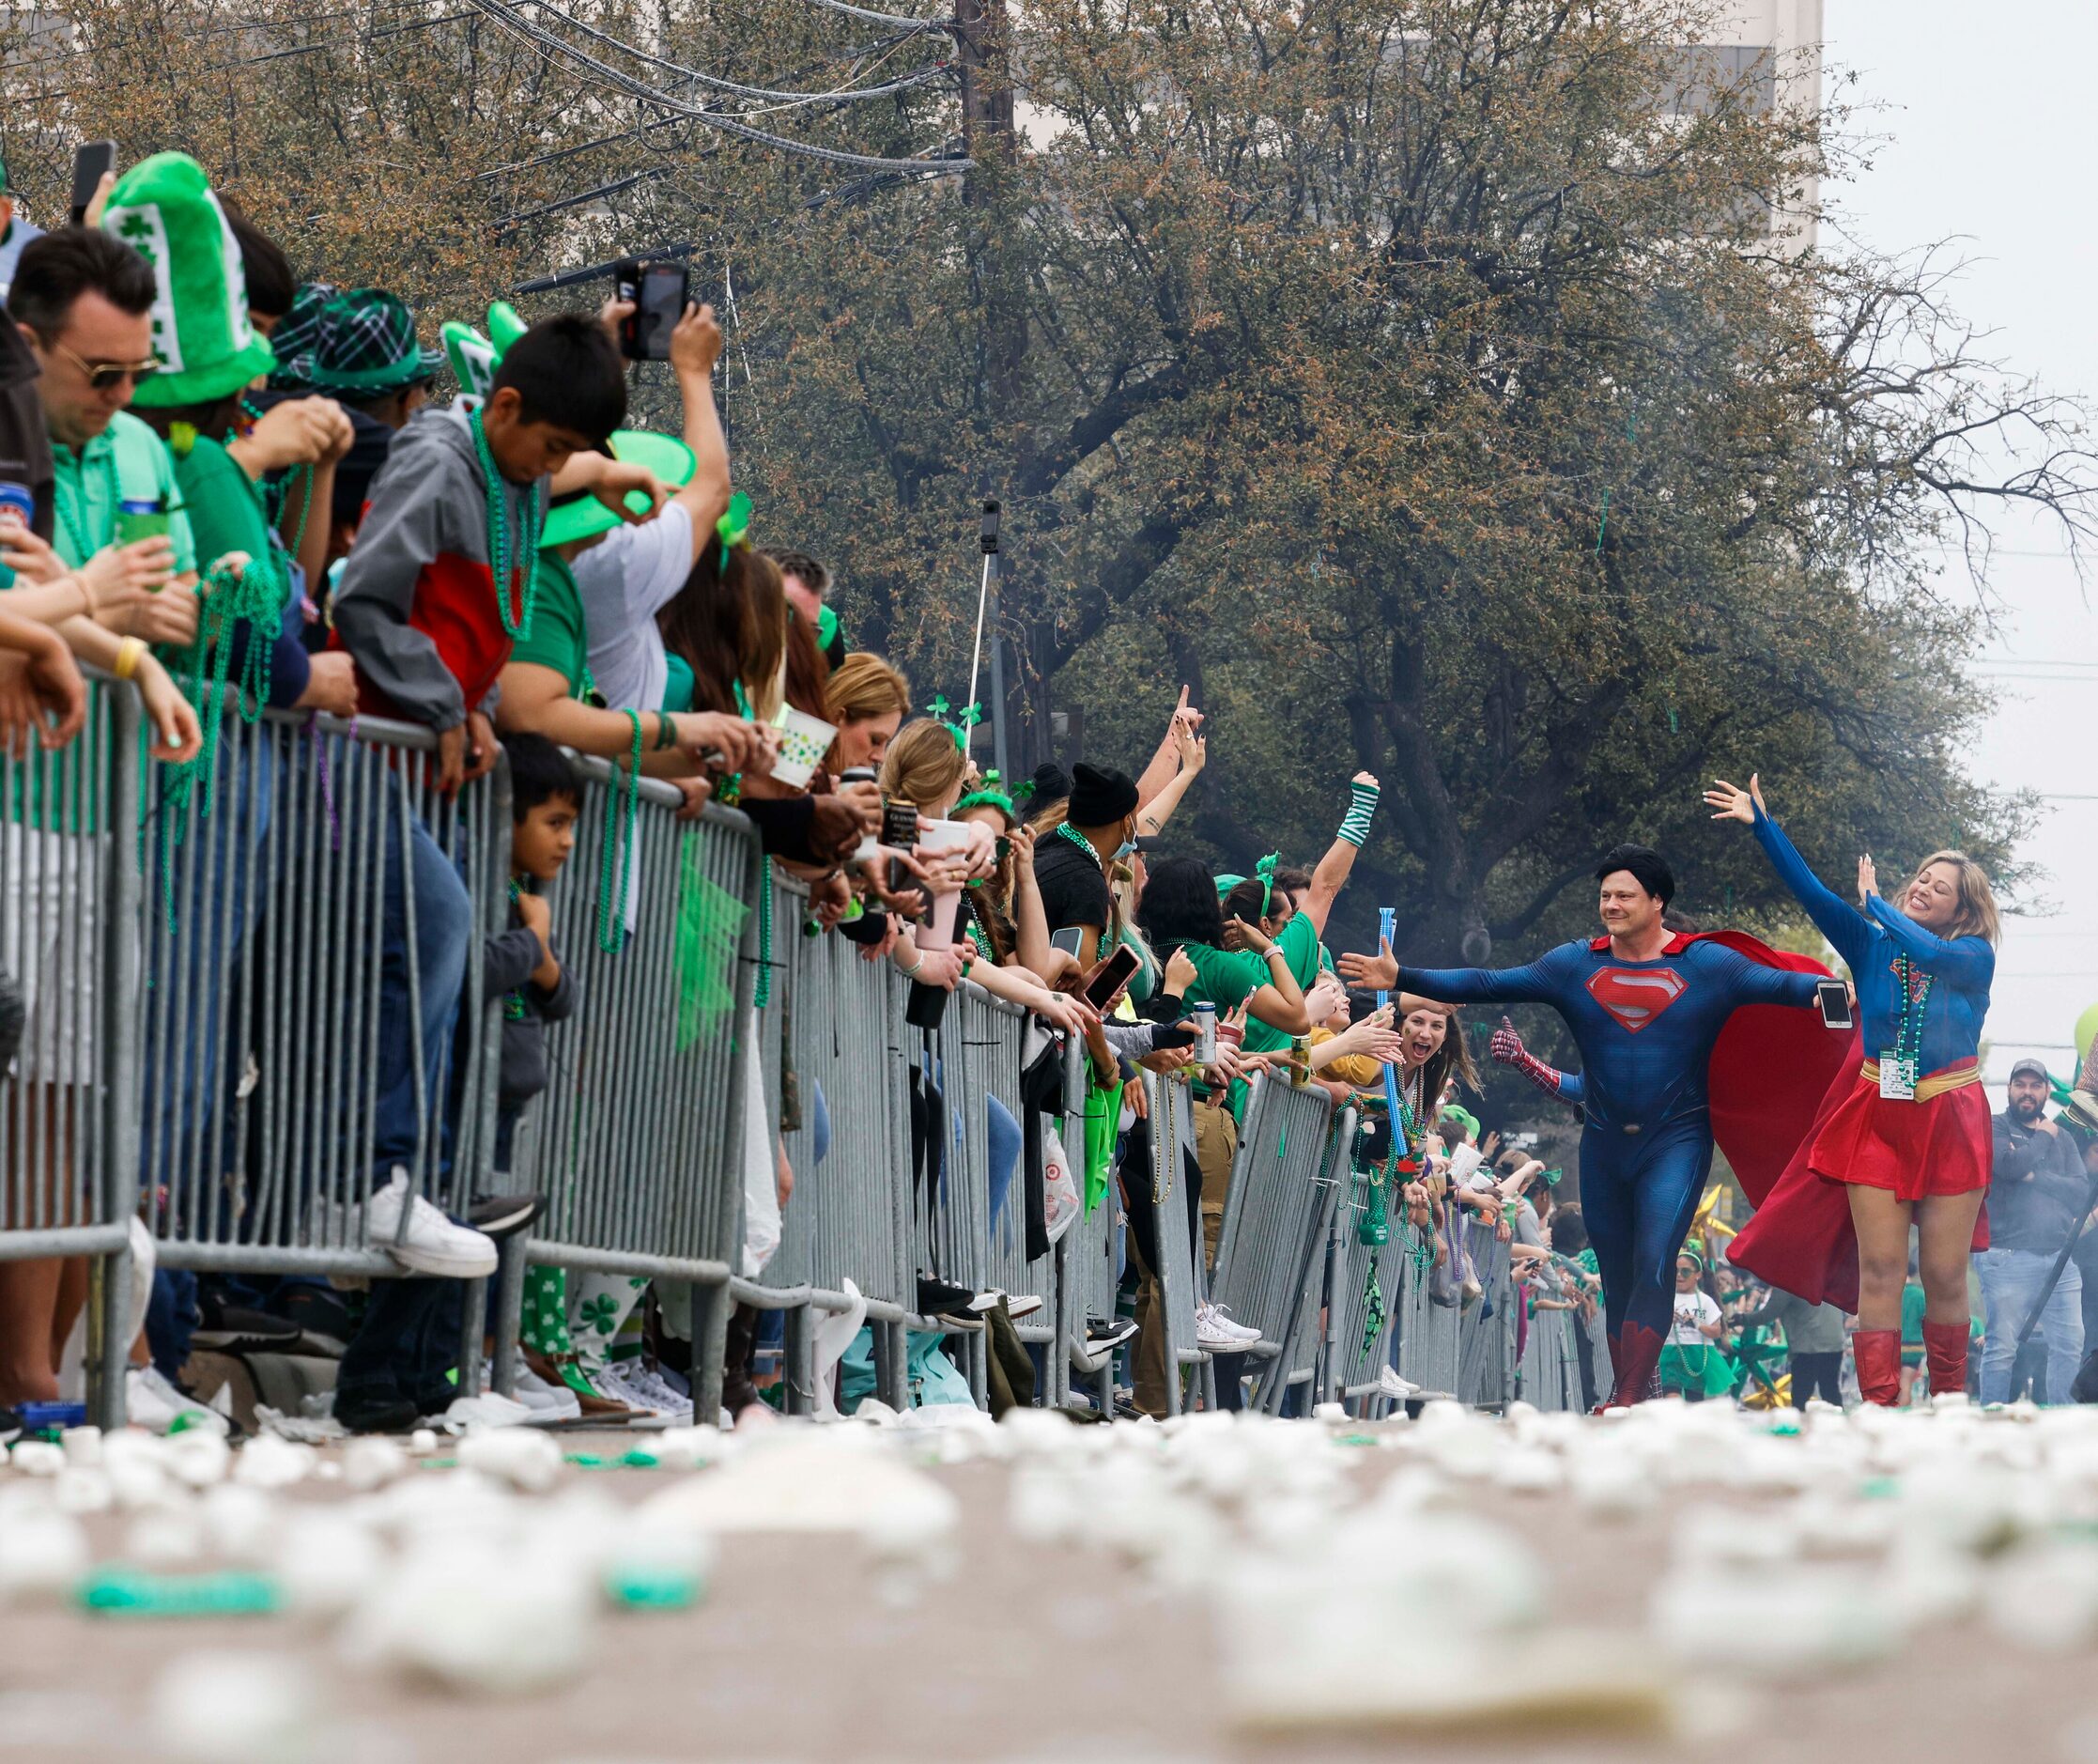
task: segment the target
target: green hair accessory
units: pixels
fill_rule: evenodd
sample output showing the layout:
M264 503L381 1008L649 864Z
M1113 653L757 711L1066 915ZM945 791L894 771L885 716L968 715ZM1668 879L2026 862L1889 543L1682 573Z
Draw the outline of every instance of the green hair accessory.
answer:
M733 494L726 511L717 518L716 529L722 545L721 567L725 569L730 549L748 541L751 524L752 503L748 494L739 491Z
M1563 1168L1553 1168L1543 1171L1543 1180L1549 1186L1555 1187L1561 1184L1565 1173Z
M1003 793L993 789L985 788L965 795L958 800L949 813L949 819L974 807L994 806L1000 810L1010 821L1017 821L1018 817L1014 802Z
M1704 1253L1692 1246L1687 1244L1677 1251L1678 1259L1687 1259L1692 1261L1699 1273L1705 1272L1707 1265Z

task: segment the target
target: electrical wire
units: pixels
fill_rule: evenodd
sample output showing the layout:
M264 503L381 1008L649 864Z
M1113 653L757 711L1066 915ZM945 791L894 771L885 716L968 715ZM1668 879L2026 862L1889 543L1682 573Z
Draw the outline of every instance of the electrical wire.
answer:
M913 32L928 27L943 27L949 22L942 20L919 20L902 17L849 4L847 0L806 0L810 4L894 30Z
M504 0L472 0L475 8L501 27L526 39L549 55L556 54L614 91L735 137L817 161L873 170L893 170L933 175L954 175L975 169L970 159L899 159L853 153L797 141L741 123L720 113L695 106L625 73L528 20Z
M823 93L801 93L748 85L716 76L656 55L561 10L548 0L525 1L595 40L610 46L630 56L714 89L753 99L789 101L782 108L831 101L845 101L893 95L940 76L951 68L951 62L937 63L883 85L869 87L843 86ZM940 22L934 21L920 28L938 28ZM884 54L893 54L900 43ZM920 34L915 28L909 36Z

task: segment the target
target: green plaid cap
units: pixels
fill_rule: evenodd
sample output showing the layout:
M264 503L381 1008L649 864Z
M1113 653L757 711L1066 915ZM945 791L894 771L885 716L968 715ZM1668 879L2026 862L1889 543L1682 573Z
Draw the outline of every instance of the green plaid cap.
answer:
M294 360L281 345L279 358L288 360L288 371L304 386L322 393L384 394L434 378L444 358L440 350L419 347L412 313L399 298L378 288L362 288L335 294L316 315L312 340Z
M317 337L321 312L342 291L334 285L317 281L301 284L288 311L279 321L271 334L279 364L268 382L273 390L304 392L310 389L297 369L302 358L310 354Z

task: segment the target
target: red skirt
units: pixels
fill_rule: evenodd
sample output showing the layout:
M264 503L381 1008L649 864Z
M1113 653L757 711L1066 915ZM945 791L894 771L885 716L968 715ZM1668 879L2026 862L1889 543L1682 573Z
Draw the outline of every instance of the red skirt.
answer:
M1727 1246L1733 1263L1812 1303L1830 1303L1854 1312L1858 1300L1858 1249L1850 1217L1848 1189L1854 1183L1888 1188L1905 1199L1969 1192L1986 1187L1990 1164L1992 1124L1982 1085L1967 1085L1920 1103L1884 1101L1855 1068L1832 1082L1812 1127L1751 1218ZM1977 1251L1989 1246L1986 1208L1978 1211L1972 1246Z
M1992 1163L1992 1122L1983 1086L1972 1082L1921 1102L1883 1099L1875 1080L1862 1075L1821 1123L1809 1151L1809 1167L1815 1174L1838 1182L1890 1190L1904 1201L1969 1193L1988 1187Z

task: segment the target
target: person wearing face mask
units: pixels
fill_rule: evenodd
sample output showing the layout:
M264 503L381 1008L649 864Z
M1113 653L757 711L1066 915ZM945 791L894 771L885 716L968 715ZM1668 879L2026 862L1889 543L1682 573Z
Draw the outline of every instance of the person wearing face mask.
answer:
M1075 931L1079 942L1075 956L1082 970L1088 969L1113 947L1107 931L1116 922L1106 868L1135 852L1136 784L1124 774L1081 762L1072 768L1071 793L1062 812L1036 821L1035 875L1050 934Z
M1728 1253L1732 1261L1810 1301L1836 1302L1859 1317L1853 1341L1861 1395L1890 1407L1899 1401L1902 1302L1911 1229L1917 1230L1926 1308L1922 1332L1932 1390L1965 1391L1969 1324L1968 1253L1988 1244L1982 1204L1991 1178L1992 1125L1977 1053L1994 976L1998 919L1987 875L1964 853L1941 850L1925 859L1894 902L1881 897L1872 858L1859 859L1857 907L1822 884L1766 811L1756 778L1745 791L1720 780L1705 797L1715 816L1749 825L1778 874L1852 970L1863 1034L1862 1061L1833 1083L1805 1144Z

